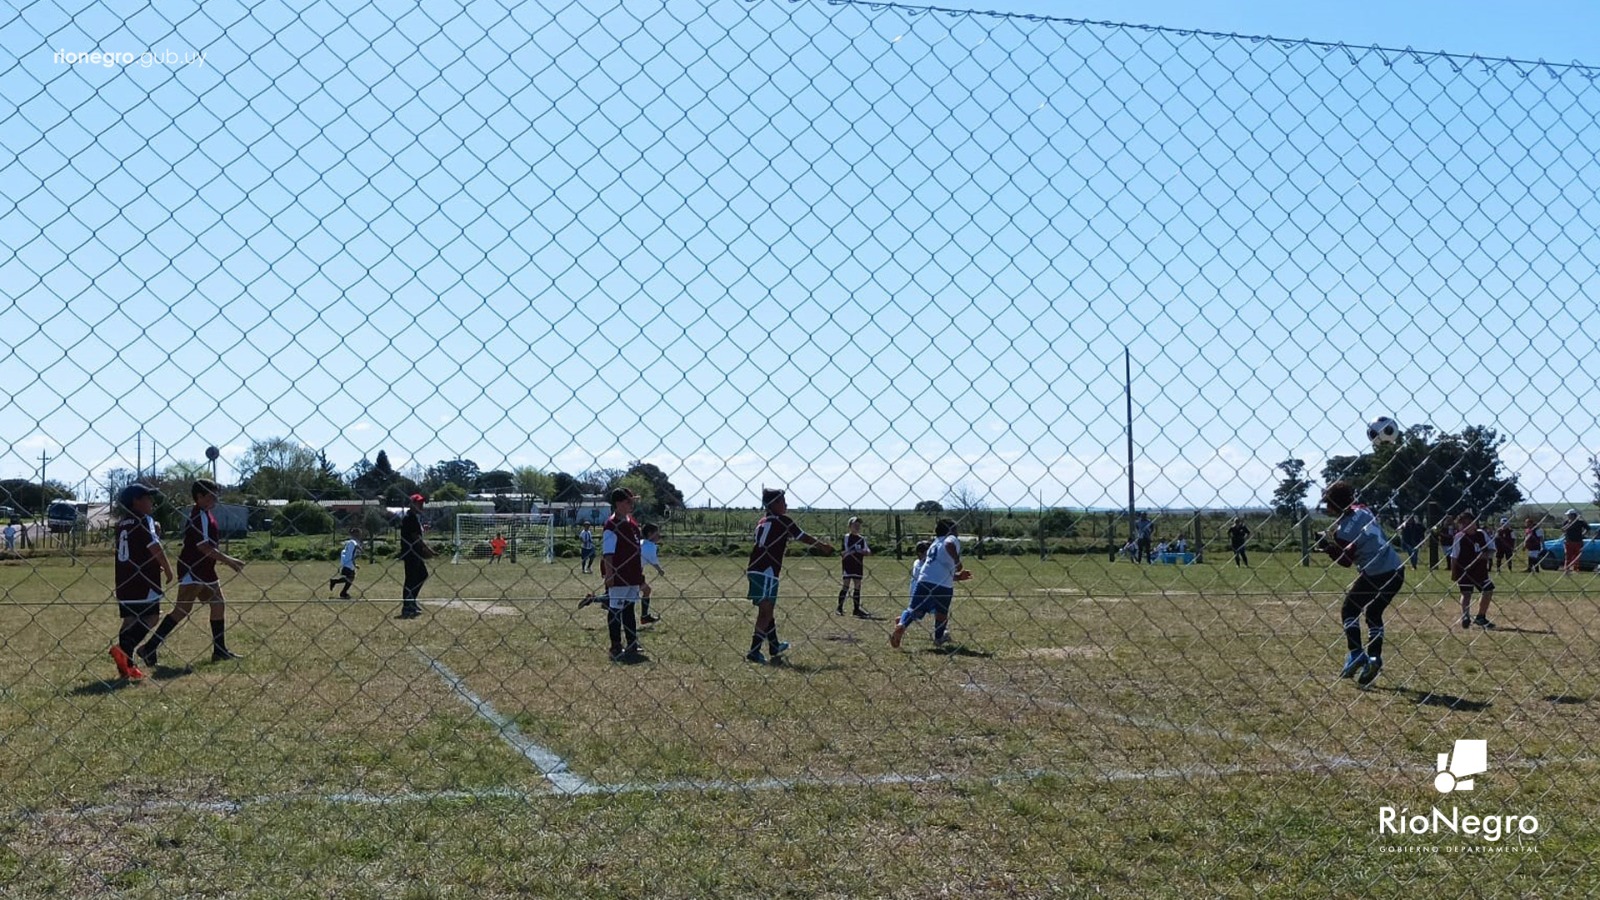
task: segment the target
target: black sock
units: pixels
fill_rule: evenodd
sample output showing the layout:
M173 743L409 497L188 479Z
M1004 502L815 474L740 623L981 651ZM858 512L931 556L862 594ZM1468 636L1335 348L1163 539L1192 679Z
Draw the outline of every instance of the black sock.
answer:
M763 634L758 630L753 633L750 650L752 653L759 652L764 638Z
M149 651L155 651L163 644L165 640L181 621L169 613L160 623L148 645Z
M643 597L641 603L641 615L648 618L650 614L650 597Z
M150 631L149 627L140 619L136 618L125 622L123 627L119 634L118 644L124 653L131 656L141 641Z
M214 650L222 651L226 650L225 635L225 620L215 619L210 621Z
M772 653L777 654L779 643L778 634L775 622L767 631L767 637L769 649Z
M622 624L628 646L635 646L638 641L637 624L634 605L630 603L624 605L622 612Z
M622 611L608 608L607 624L612 652L620 652L622 633Z
M838 597L838 610L842 611L843 604L847 594L848 590L847 588L841 588Z
M853 591L852 600L853 606L856 611L860 611L861 607L861 593L859 587Z

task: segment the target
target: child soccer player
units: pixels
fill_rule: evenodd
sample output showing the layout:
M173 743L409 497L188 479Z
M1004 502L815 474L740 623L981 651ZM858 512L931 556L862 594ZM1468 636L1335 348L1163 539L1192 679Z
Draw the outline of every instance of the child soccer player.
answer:
M1533 516L1527 516L1525 521L1524 548L1527 554L1527 572L1534 572L1539 569L1544 551L1544 533Z
M490 542L491 555L490 564L501 562L503 558L507 545L505 538L502 533L498 533Z
M154 490L146 485L135 483L124 487L118 496L118 505L125 511L116 528L114 577L116 598L121 622L118 639L108 650L120 675L130 680L142 680L145 674L134 665L131 658L140 642L157 625L162 597L162 575L168 584L176 578L159 539L151 516L154 506Z
M785 492L778 489L763 489L762 501L765 514L756 525L753 548L747 566L748 598L757 610L750 650L745 659L757 663L765 663L768 659L761 654L762 641L766 640L772 661L776 664L791 645L779 640L775 622L775 610L780 575L788 542L794 540L813 546L825 553L832 553L832 546L806 533L788 516Z
M1508 518L1502 517L1494 538L1495 554L1494 565L1495 571L1499 572L1503 563L1507 571L1511 570L1512 562L1516 546L1516 539Z
M1461 591L1461 627L1468 630L1474 623L1487 630L1496 627L1486 617L1495 587L1490 578L1490 540L1488 535L1479 528L1475 516L1464 511L1457 517L1458 527L1454 546L1452 576ZM1474 621L1469 615L1472 594L1475 589L1482 593L1477 617Z
M601 553L601 572L607 592L608 608L608 631L610 639L610 657L614 661L643 654L638 639L635 609L645 582L641 552L641 530L632 513L636 496L629 490L618 486L609 494L613 512L603 525Z
M579 536L580 544L580 572L586 574L592 572L592 566L595 555L595 546L590 523L586 522L581 525Z
M658 541L660 530L658 525L653 523L644 526L640 552L643 565L653 566L658 574L664 576L665 572L659 562L659 546ZM642 585L640 608L641 614L640 625L656 624L660 619L650 613L651 586L647 582Z
M844 615L843 604L847 593L851 592L852 586L853 615L858 618L870 618L871 614L861 607L861 590L864 577L864 558L872 553L863 535L861 521L858 517L852 517L848 523L848 533L845 538L841 555L842 583L838 598L837 615Z
M1346 481L1338 480L1326 487L1323 499L1328 514L1335 517L1334 526L1323 536L1322 547L1340 566L1357 568L1356 578L1347 591L1341 613L1349 653L1340 674L1341 679L1359 675L1358 683L1364 687L1372 683L1381 670L1384 628L1382 614L1404 584L1404 569L1399 555L1387 539L1377 518L1367 507L1355 504L1355 489ZM1360 622L1364 614L1368 627L1368 644L1362 649Z
M912 593L912 603L901 615L890 637L890 645L898 650L908 626L932 611L935 615L934 643L937 648L948 643L947 625L955 581L965 580L971 576L964 568L961 558L956 523L948 518L936 522L935 540L930 543Z
M357 566L356 559L359 549L359 529L352 528L349 532L349 536L342 548L340 558L340 572L338 577L329 581L329 590L332 591L334 587L342 582L344 585L338 597L346 600L351 599L349 592L355 580Z
M242 658L227 648L225 637L225 603L216 568L218 561L239 573L245 562L221 552L218 537L218 524L212 511L217 502L221 487L209 479L199 479L192 484L191 493L193 504L187 517L178 562L179 577L178 596L174 609L167 615L151 638L138 652L138 658L152 666L156 666L160 647L173 630L188 617L197 601L208 604L213 649L212 660L218 662Z

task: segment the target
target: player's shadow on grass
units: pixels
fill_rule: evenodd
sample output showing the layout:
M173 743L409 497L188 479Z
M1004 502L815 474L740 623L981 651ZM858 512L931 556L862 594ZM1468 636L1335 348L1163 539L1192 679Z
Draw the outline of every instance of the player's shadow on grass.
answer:
M834 663L816 664L794 661L785 658L769 662L769 668L791 671L795 673L808 675L841 669L842 665Z
M970 658L993 658L993 652L977 650L960 645L950 645L943 647L934 647L924 648L920 653L943 656L956 656Z
M71 689L65 692L66 696L75 697L98 696L106 696L132 686L132 681L121 678L110 680L97 680Z
M1543 701L1558 705L1583 705L1589 703L1592 698L1586 696L1564 695L1548 695L1541 698Z
M1438 707L1460 712L1483 712L1493 705L1491 701L1475 701L1447 694L1409 688L1393 687L1379 689L1390 691L1406 698L1419 705Z

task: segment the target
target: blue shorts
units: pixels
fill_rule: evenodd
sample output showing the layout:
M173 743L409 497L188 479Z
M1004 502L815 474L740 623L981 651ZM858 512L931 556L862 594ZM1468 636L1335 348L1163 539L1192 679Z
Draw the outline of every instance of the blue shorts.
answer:
M908 611L910 615L909 621L916 621L930 612L948 616L954 593L954 587L936 585L930 582L920 581L913 589L912 602Z
M763 602L770 601L775 603L777 599L779 577L763 572L748 572L747 576L748 580L748 598L752 604L758 605Z

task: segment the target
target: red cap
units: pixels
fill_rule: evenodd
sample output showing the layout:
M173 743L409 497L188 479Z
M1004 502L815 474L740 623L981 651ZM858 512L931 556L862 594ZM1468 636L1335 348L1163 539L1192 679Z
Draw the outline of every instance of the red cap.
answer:
M425 503L426 499L424 495L417 493L410 496L411 501L415 503Z

